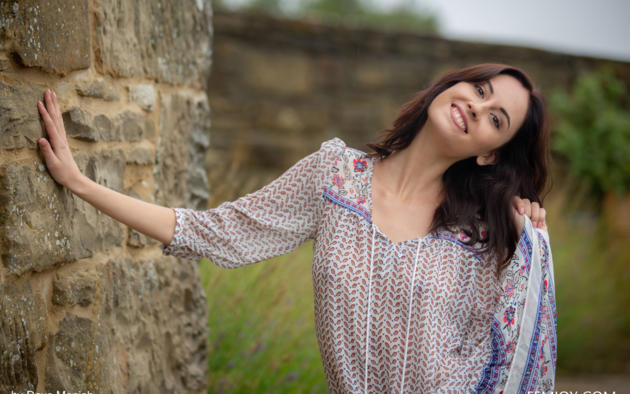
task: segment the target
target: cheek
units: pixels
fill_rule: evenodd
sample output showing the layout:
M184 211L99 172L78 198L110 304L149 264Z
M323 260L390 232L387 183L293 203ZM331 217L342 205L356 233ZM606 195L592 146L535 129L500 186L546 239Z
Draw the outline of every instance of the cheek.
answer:
M478 134L479 138L477 138L478 146L480 148L487 151L492 150L498 148L509 141L509 137L500 134L500 132L493 128L489 127L485 127L478 130Z

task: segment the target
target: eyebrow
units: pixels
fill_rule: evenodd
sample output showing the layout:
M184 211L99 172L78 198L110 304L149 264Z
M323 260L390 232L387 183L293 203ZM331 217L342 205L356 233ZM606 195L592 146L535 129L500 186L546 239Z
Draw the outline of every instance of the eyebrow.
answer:
M508 129L511 125L510 117L508 114L506 110L502 107L500 107L500 111L504 114L507 119L508 123ZM487 82L491 94L494 94L494 89L489 79Z

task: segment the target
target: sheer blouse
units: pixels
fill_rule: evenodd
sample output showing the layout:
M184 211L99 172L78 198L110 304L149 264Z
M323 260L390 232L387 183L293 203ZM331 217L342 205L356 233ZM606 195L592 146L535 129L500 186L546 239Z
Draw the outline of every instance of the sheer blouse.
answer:
M303 158L271 183L234 201L221 203L217 208L200 211L175 207L176 227L172 243L163 246L163 254L186 258L208 257L216 266L235 268L291 252L307 240L314 240L312 264L315 328L329 391L333 393L364 392L507 392L509 393L553 390L556 362L556 318L553 265L548 233L533 227L527 216L514 256L497 281L495 263L490 254L479 252L480 245L466 245L467 235L457 227L402 242L392 242L372 221L371 185L374 160L362 151L348 147L339 137L321 143L320 149Z

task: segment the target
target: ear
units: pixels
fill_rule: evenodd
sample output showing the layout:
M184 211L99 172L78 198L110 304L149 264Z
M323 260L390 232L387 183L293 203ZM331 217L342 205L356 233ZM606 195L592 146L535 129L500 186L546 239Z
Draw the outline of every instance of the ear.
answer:
M489 165L493 165L497 163L497 156L495 151L491 151L493 152L485 153L487 154L477 156L476 161L479 166Z

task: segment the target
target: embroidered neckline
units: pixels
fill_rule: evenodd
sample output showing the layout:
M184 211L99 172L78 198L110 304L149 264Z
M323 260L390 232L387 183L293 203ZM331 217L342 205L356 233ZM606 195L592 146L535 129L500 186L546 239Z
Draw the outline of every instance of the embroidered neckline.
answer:
M323 192L324 198L357 214L369 224L370 230L375 229L389 244L398 247L432 239L441 239L456 243L461 247L474 253L477 258L481 258L479 248L472 245L468 245L464 243L467 239L467 235L458 229L454 229L431 232L422 237L396 242L392 241L372 220L373 201L372 196L372 183L374 163L377 159L369 156L365 152L343 145L341 152L335 159L327 183L324 187Z

